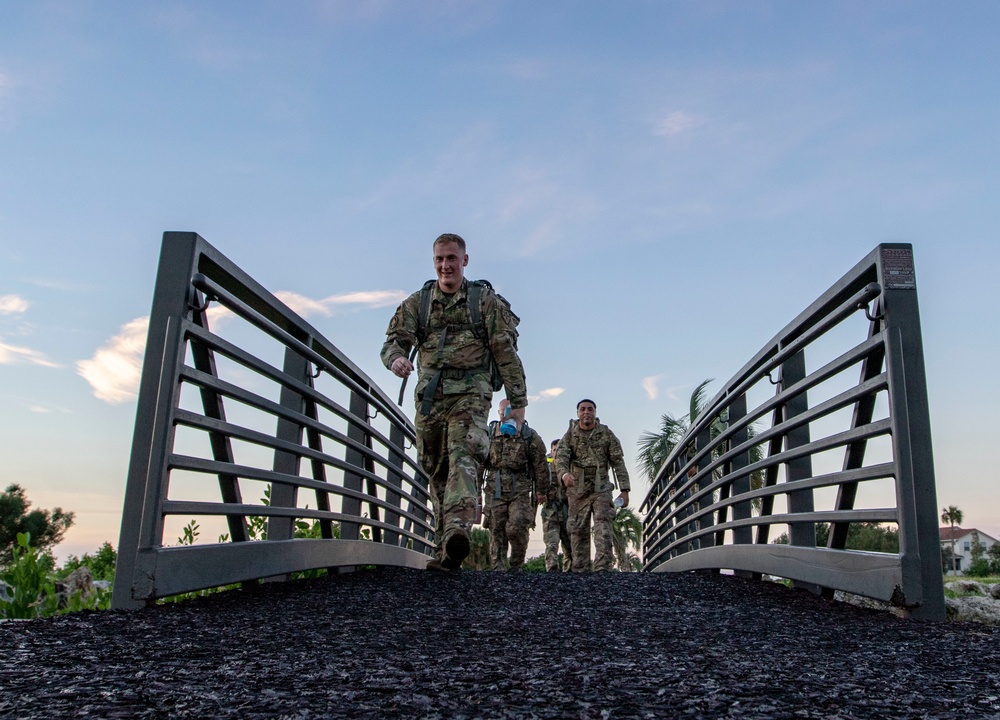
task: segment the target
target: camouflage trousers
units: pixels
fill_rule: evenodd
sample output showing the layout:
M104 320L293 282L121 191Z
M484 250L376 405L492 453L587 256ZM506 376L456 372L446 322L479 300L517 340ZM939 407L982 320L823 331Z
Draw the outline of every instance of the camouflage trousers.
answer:
M557 503L547 503L543 506L541 514L545 549L544 555L546 572L558 571L569 572L572 567L572 552L571 541L568 529L568 511L564 500ZM559 567L559 549L561 543L563 551L562 568Z
M591 548L591 518L593 521L594 556L593 571L608 571L614 569L614 559L612 525L615 514L611 490L597 492L578 487L568 490L569 510L568 528L570 536L572 551L572 572L590 572Z
M438 560L442 560L445 541L453 532L469 533L475 520L475 509L477 494L477 479L482 465L485 461L489 443L487 422L491 401L476 394L456 394L434 400L430 414L424 415L417 411L415 423L418 458L421 466L430 478L430 492L435 515Z
M510 551L509 570L514 571L518 570L524 565L529 538L529 529L534 526L536 508L530 489L530 485L525 478L523 489L519 488L512 494L508 491L504 491L499 499L487 486L487 497L490 519L490 558L493 571L502 571L507 569L507 559L508 547Z

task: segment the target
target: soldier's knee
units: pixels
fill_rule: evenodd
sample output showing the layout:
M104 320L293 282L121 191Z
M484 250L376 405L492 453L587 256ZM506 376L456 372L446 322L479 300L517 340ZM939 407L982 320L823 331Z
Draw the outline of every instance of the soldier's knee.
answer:
M486 462L490 441L487 429L474 424L469 427L466 433L465 440L465 449L469 456L475 459L477 463L482 464Z

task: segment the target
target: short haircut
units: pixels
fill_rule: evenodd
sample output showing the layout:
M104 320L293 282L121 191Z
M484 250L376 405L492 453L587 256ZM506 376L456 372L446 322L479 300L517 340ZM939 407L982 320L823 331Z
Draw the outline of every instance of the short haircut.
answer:
M576 407L578 411L579 409L581 404L586 403L584 402L589 403L593 405L596 411L596 403L592 400L588 398L584 398L578 402Z
M446 233L437 237L433 244L433 248L440 244L447 243L456 243L460 248L463 255L466 254L466 244L463 238L456 234L450 233Z
M550 442L550 449L555 446L558 445L559 441L560 440L556 439Z

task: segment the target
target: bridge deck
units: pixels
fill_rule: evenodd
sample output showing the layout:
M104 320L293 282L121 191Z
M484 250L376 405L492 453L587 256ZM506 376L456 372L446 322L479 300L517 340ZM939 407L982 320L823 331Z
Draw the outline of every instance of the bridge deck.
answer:
M651 717L827 718L1000 717L1000 629L964 623L921 623L837 603L770 584L694 574L609 574L586 576L469 572L453 575L390 569L264 587L251 593L236 592L128 613L89 613L23 623L0 623L0 717L289 717L561 717L584 718Z

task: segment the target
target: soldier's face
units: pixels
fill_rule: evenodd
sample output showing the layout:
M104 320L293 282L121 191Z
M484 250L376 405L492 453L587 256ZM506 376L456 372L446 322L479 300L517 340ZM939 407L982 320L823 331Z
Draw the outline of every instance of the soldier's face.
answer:
M459 244L452 242L442 242L434 245L434 264L439 287L445 293L454 293L460 288L464 277L464 269L468 263L468 255L462 253Z
M586 430L593 428L595 426L596 410L595 406L593 404L584 402L580 404L577 410L580 427Z

